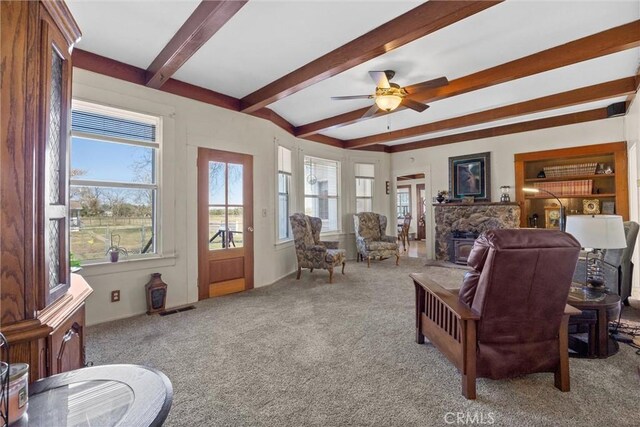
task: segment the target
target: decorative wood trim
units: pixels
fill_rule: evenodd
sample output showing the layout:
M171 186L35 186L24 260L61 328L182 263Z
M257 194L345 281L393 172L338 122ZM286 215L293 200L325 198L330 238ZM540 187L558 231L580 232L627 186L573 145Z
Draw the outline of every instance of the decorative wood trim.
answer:
M93 290L82 276L78 274L71 274L71 284L69 290L64 296L54 303L44 309L38 313L38 319L43 324L45 324L55 329L65 321L69 319L69 316L77 310L93 292Z
M66 5L64 1L54 0L40 2L46 9L61 32L69 47L68 53L71 53L73 49L74 44L78 42L82 35L80 28Z
M252 112L312 85L363 63L475 14L500 3L502 1L449 1L431 0L386 23L313 61L244 97L241 101L243 112Z
M433 132L475 125L502 119L586 103L635 93L635 76L625 78L594 85L505 106L457 117L398 130L345 141L345 148L353 148L431 133Z
M316 142L340 148L344 148L344 141L342 140L323 135L319 134L315 135L312 135L306 138L305 139Z
M270 121L284 130L288 133L293 134L294 126L287 121L281 116L272 110L267 108L263 108L248 114L252 116L262 118L266 120Z
M239 111L239 100L230 96L174 79L169 79L159 90L206 103L234 111Z
M544 72L640 46L640 21L636 21L579 39L521 58L493 67L450 81L448 85L413 93L410 98L420 102L430 102L447 98ZM303 137L331 128L339 127L355 123L365 119L361 118L369 107L352 111L304 125L296 128L296 136ZM377 117L389 113L379 112L370 117ZM407 90L410 94L412 86L408 86ZM401 107L393 111L400 111L405 108Z
M392 148L393 147L384 145L377 144L375 145L371 145L362 147L358 147L356 150L362 151L383 152L390 153L392 152ZM314 135L312 135L306 138L310 138Z
M223 0L221 1L202 1L168 43L153 61L147 70L147 86L158 89L197 51L241 9L248 2L244 0Z
M137 67L80 49L75 49L72 54L72 62L74 67L82 69L140 85L145 85L146 81L146 71Z
M574 157L596 155L618 152L627 150L627 145L625 141L617 141L608 143L556 149L540 151L536 152L518 153L514 155L514 161L532 161L550 159L555 159L563 157Z
M606 119L607 115L606 108L600 108L586 111L524 122L490 128L466 132L413 142L405 144L390 146L388 151L393 153L413 150L461 142L506 135L561 126L580 123L597 120ZM369 147L378 147L375 145Z

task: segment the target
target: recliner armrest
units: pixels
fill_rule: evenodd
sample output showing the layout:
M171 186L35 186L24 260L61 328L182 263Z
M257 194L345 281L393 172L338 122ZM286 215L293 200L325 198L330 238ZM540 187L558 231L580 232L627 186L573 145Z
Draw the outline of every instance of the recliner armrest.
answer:
M432 294L441 301L461 320L479 320L480 316L469 307L457 300L457 295L428 278L424 273L414 273L409 276L427 292Z

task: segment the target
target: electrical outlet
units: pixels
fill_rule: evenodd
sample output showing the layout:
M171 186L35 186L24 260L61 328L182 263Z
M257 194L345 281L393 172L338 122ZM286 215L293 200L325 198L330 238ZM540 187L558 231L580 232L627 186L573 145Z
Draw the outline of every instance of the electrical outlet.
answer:
M111 302L119 302L120 300L120 290L115 290L111 292Z

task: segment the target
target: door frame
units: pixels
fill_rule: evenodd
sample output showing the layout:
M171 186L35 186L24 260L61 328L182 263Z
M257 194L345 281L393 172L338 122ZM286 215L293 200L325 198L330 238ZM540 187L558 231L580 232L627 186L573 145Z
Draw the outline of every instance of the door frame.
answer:
M208 236L209 230L209 181L208 177L209 161L213 157L220 161L236 163L242 163L245 167L243 171L243 211L244 218L243 225L243 238L245 291L254 288L254 244L253 221L253 156L246 154L230 152L202 147L198 147L197 162L197 200L198 222L197 226L198 242L198 300L209 299L209 240ZM234 249L226 249L230 251Z

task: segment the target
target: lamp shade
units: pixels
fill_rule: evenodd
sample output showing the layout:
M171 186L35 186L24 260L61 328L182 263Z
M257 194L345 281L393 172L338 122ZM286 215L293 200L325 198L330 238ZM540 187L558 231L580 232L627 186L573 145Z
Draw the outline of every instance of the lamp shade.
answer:
M566 232L572 234L579 242L583 248L598 249L619 249L626 248L626 241L622 217L618 215L571 215L567 217L566 228Z

